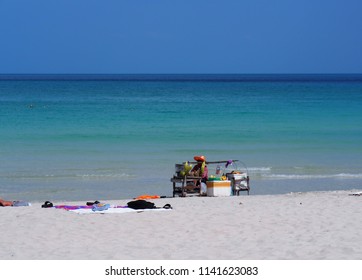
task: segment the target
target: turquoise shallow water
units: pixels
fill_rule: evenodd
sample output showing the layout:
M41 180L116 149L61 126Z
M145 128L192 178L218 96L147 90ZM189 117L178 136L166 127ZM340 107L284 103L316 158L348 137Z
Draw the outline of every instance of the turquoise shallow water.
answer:
M40 201L49 200L122 199L144 194L172 195L170 179L175 163L190 160L197 154L203 154L211 161L215 160L240 159L247 166L251 179L252 194L268 194L302 191L362 188L362 75L102 75L36 75L0 76L0 197Z

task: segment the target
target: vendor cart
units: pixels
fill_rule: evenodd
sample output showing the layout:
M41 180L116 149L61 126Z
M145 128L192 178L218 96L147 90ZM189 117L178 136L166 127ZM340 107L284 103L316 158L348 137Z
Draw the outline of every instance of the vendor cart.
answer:
M238 160L225 160L221 161L206 161L209 173L207 184L207 196L219 196L240 195L240 192L246 191L249 196L250 190L250 181L248 171L246 165L242 162ZM185 164L195 164L198 162L184 162L181 164L175 164L175 173L171 179L173 190L173 197L177 196L205 195L198 186L197 182L201 180L201 177L191 176L184 172L184 168ZM222 191L217 191L219 186L223 187ZM229 186L229 191L225 187Z

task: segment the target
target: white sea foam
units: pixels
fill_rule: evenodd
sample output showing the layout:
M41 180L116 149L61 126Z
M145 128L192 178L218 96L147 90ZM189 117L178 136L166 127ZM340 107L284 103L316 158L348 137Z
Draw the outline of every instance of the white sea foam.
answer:
M100 178L98 179L111 178L127 178L134 177L134 175L132 175L125 173L121 173L117 174L78 174L77 177L80 177L86 179L95 179Z
M264 179L289 179L293 180L298 179L321 179L332 178L349 179L353 179L362 178L362 174L355 174L342 173L338 174L263 174L260 176Z
M253 172L269 172L271 171L271 167L251 167L247 169L250 171Z
M362 174L351 174L345 173L342 173L334 175L334 177L347 178L362 178Z

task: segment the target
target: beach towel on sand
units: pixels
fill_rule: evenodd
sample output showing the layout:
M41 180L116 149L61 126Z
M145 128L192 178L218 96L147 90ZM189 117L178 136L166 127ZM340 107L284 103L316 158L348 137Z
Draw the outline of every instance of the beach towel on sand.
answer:
M81 214L100 213L102 214L107 213L123 213L132 212L153 211L163 211L172 209L171 204L166 204L162 207L156 207L154 203L143 200L137 200L133 201L129 201L127 206L112 205L107 203L100 203L99 201L91 202L87 202L86 205L54 205L50 201L46 201L42 206L42 208L48 208L63 209L68 211L77 213Z
M89 209L93 211L101 211L106 209L107 208L127 208L127 206L109 205L108 203L106 207L101 206L103 205L95 205L56 205L51 207L58 209L71 210L85 209Z
M134 209L127 207L117 208L113 208L111 207L107 209L100 211L94 211L91 209L83 208L71 210L68 211L80 214L108 214L133 213L153 211L169 211L172 209L170 208L166 209L166 208L143 209Z
M151 208L133 209L133 208L126 206L113 205L100 203L99 204L93 205L85 205L87 206L79 205L56 205L51 207L51 208L68 210L66 211L82 214L97 214L120 213L124 213L150 211L163 211L172 209L171 205L169 204L164 205L162 208L155 208L157 207Z

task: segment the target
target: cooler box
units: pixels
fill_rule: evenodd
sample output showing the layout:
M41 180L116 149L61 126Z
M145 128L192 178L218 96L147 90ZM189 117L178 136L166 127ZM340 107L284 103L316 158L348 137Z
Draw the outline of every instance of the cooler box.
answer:
M207 181L207 196L231 196L232 191L231 188L231 181L227 180L222 180L224 181Z

